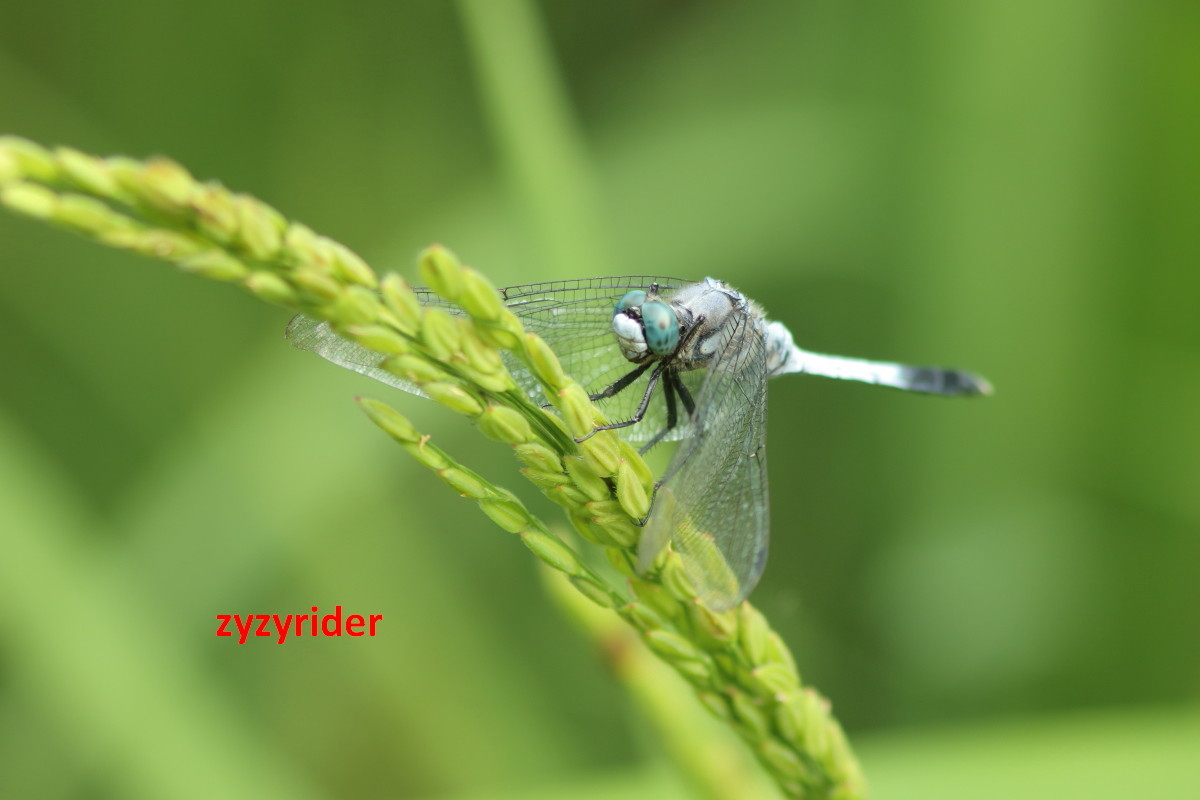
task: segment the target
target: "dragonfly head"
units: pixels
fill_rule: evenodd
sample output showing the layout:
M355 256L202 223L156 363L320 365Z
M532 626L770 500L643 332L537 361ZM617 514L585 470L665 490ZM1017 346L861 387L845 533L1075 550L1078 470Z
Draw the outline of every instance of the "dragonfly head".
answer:
M674 310L666 303L656 299L650 300L644 290L634 290L625 294L618 302L614 311L612 326L624 357L631 362L640 363L651 357L661 357L669 355L677 348L679 340L679 324Z

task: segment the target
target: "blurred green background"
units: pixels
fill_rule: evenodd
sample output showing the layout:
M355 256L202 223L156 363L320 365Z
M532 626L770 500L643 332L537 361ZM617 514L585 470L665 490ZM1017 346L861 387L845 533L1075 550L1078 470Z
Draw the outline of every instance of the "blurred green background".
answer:
M50 2L8 5L0 32L0 130L102 154L169 155L349 244L378 268L412 273L416 251L439 240L501 284L599 274L716 275L758 299L810 350L975 368L997 385L994 399L959 403L795 376L771 385L772 561L754 599L794 648L804 678L831 699L880 798L1200 797L1200 146L1200 5L1116 0L727 3L618 0L601 4L496 2ZM441 444L554 520L562 518L516 475L511 455L450 413L290 349L281 336L288 315L236 291L3 214L0 234L0 797L581 798L689 796L646 725L585 640L544 596L531 555L378 434L350 402L360 392L391 399ZM215 613L300 613L315 605L386 615L380 637L237 644L214 636Z

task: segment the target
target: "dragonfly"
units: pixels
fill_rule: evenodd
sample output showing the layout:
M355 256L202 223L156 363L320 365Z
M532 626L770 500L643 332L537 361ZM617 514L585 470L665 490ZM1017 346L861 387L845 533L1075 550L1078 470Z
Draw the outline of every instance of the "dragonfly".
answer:
M603 430L613 430L644 452L663 442L678 442L663 475L658 480L638 548L637 568L649 573L668 544L677 553L699 600L717 612L740 605L761 578L766 565L770 527L765 435L768 379L782 374L803 373L943 396L974 396L991 394L989 382L972 372L819 354L798 348L783 323L768 320L761 306L727 284L711 277L698 282L665 277L625 276L524 284L498 290L505 305L558 354L565 372L581 383L610 419L577 442ZM380 368L381 355L338 336L327 324L299 315L288 325L287 336L295 346L407 392L422 394L417 386ZM523 363L505 351L505 363L516 382L533 402L543 403L542 384ZM419 302L462 313L427 289L417 288Z

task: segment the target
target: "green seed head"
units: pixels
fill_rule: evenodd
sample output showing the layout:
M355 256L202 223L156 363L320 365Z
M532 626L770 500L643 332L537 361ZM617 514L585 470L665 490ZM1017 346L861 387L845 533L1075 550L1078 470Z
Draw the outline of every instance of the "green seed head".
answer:
M696 597L696 592L686 574L682 560L677 553L671 552L669 556L663 560L660 575L660 581L669 593L679 601L687 603L693 602Z
M392 328L382 325L351 325L346 328L346 332L356 341L377 353L393 355L405 354L409 352L409 343L407 339Z
M382 305L375 294L362 286L353 285L344 289L333 303L330 309L329 318L341 325L364 325L374 322L382 309Z
M581 444L580 449L582 456L597 473L606 477L617 474L620 462L619 449L617 444L619 440L615 431L610 430L599 432Z
M665 659L673 663L685 661L699 661L704 659L705 655L689 640L674 631L663 629L646 631L644 638L648 646Z
M606 493L604 497L598 500L589 500L586 504L587 511L592 515L593 519L604 522L617 521L628 521L628 516L621 507L619 503L611 497L611 493Z
M458 302L463 290L463 268L456 256L448 250L436 244L423 251L419 257L419 269L422 280L442 298L452 302Z
M190 209L190 201L197 187L196 181L187 170L176 162L165 158L155 158L147 161L138 181L138 193L145 202L160 210L175 216L180 216Z
M605 546L621 546L618 542L611 538L603 527L594 524L594 519L590 514L580 511L580 506L566 506L569 518L575 530L585 539L594 544ZM567 487L563 487L562 492L577 491Z
M482 390L498 394L502 394L517 387L507 371L492 373L481 373L468 366L462 365L459 370L465 380L476 385Z
M650 511L650 498L636 470L626 459L621 459L618 467L616 481L616 493L623 509L632 517L639 520L644 518Z
M757 699L743 693L739 692L732 694L731 703L736 717L751 734L755 741L762 741L768 737L770 730L770 723L768 718Z
M511 444L516 444L527 442L533 438L532 429L528 421L520 412L504 406L494 405L489 405L481 415L477 418L476 423L481 431L491 439Z
M555 569L570 576L578 576L586 573L585 569L575 553L561 541L547 534L534 530L527 530L519 534L525 545L540 559Z
M762 742L761 756L773 773L798 784L802 785L812 780L811 773L794 750L772 739L768 738Z
M783 665L777 663L763 665L752 670L751 675L761 697L774 697L787 692L797 690L799 686L797 676Z
M804 705L803 722L801 741L805 743L806 747L821 757L827 756L829 743L827 733L829 726L829 711L828 702L811 689L804 689L801 693Z
M16 136L2 136L0 140L0 157L10 165L6 169L13 178L24 177L38 182L53 183L60 178L60 168L54 156L47 150L34 142ZM7 176L3 180L10 180Z
M481 340L473 321L467 317L457 318L461 348L469 366L476 371L487 374L498 373L505 370L501 356L497 349Z
M543 488L543 493L547 498L571 512L576 512L587 501L586 497L571 485L558 485ZM538 484L540 479L530 475L531 482Z
M673 621L680 616L680 605L675 599L665 592L661 586L635 576L630 581L630 585L634 593L641 602L652 608L664 619Z
M278 257L283 244L283 235L287 227L286 221L278 212L254 198L244 195L239 195L234 202L239 224L239 239L243 249L251 258L265 262L270 262Z
M702 704L718 719L724 721L731 719L733 713L725 696L719 694L708 692L700 692L698 697Z
M457 385L444 382L425 383L421 388L428 396L444 406L458 413L469 416L474 416L479 414L483 411L483 407L479 400Z
M737 612L739 617L738 626L739 641L753 665L767 664L768 654L768 637L770 629L761 613L749 603L743 603L738 607Z
M628 463L632 467L637 479L651 492L656 479L645 460L638 452L637 448L629 442L618 437L618 450L620 459Z
M245 287L256 296L268 302L288 308L294 309L300 304L299 295L289 284L276 274L262 270L250 272L244 283Z
M132 197L140 194L139 184L143 167L142 162L134 159L122 156L111 156L104 159L105 168L121 188L125 197ZM196 193L200 187L196 187Z
M422 310L420 334L422 339L434 357L439 361L450 362L454 355L460 348L460 341L457 326L450 314L440 308L426 307Z
M199 188L191 197L191 203L197 226L203 234L225 245L233 244L238 234L239 226L237 205L228 190L218 184L207 184Z
M790 650L779 635L774 631L770 631L767 636L767 658L765 663L775 662L784 664L791 671L798 674L797 667L793 656Z
M611 591L588 576L576 576L569 579L572 584L583 595L602 608L613 609L621 601L611 593Z
M125 193L109 169L108 164L103 160L70 148L58 147L55 151L63 177L80 189L91 194L108 197L123 196Z
M382 280L381 287L386 305L396 318L402 332L413 336L419 329L421 322L421 306L415 294L405 280L397 274L391 272Z
M448 485L462 496L478 499L486 497L488 493L486 487L478 478L466 471L455 467L451 467L435 473Z
M59 204L59 196L51 190L36 184L22 181L17 181L3 186L0 190L0 202L18 212L34 218L46 220L53 216Z
M109 233L115 228L125 230L130 228L127 219L113 211L109 206L98 200L80 195L68 194L60 197L53 215L54 221L64 226L85 234L96 235ZM140 250L146 254L173 259L181 255L189 255L175 250L162 254ZM146 234L163 234L172 239L187 241L183 236L165 231L147 231ZM202 246L192 242L192 253L201 251Z
M707 661L680 661L672 665L679 674L693 685L698 691L710 690L715 686L720 685L719 679L714 676L712 665Z
M296 270L292 275L292 279L298 288L317 304L323 304L335 300L341 293L343 287L325 272L315 268L307 267Z
M493 347L505 350L516 350L521 344L524 331L520 321L505 308L498 321L490 323L473 318L476 327L476 331L482 341Z
M784 691L777 696L773 712L774 721L786 740L793 742L800 742L804 729L804 716L806 712L806 706L802 692L798 690Z
M283 237L283 252L280 260L292 267L322 267L325 250L320 241L322 237L318 236L311 228L301 223L292 221L284 232ZM234 208L231 203L230 210Z
M414 443L404 443L404 448L413 458L430 470L439 471L450 467L451 463L438 448L428 445L427 441L428 437L422 437Z
M562 460L576 487L591 500L598 501L611 499L612 493L607 483L600 477L578 456L568 456Z
M186 272L210 279L229 282L243 280L250 274L247 266L224 250L212 249L186 258L179 262L180 269Z
M465 266L461 274L461 292L458 302L467 314L478 321L494 323L502 319L503 314L507 311L496 288L480 272Z
M701 631L715 642L727 642L735 639L737 622L733 612L714 612L702 603L692 603L686 605L687 611L696 630Z
M418 443L421 437L407 417L386 404L370 398L359 398L358 403L371 420L375 424L397 441L403 443Z
M574 493L572 497L576 496L580 498L578 502L574 502L567 507L580 506L588 499L575 489L571 480L568 476L559 472L545 471L525 467L522 472L527 478L537 486L545 490L555 490L561 488L568 488Z
M642 632L646 632L663 629L667 623L655 609L641 602L633 602L620 607L619 612L629 623Z
M349 248L339 242L328 239L334 261L333 266L337 275L348 282L373 289L378 286L378 278L374 272L364 260Z
M589 520L593 531L601 534L606 543L611 543L621 547L630 548L635 546L640 536L640 529L633 525L625 515L622 513L618 515L604 514L593 514Z
M564 466L555 452L541 443L526 441L514 447L516 454L526 466L533 470L559 475L563 472Z
M531 525L532 521L528 513L520 503L513 500L483 498L479 502L480 508L497 526L510 533L518 533Z
M0 144L0 185L12 182L20 179L22 173L15 154L5 149Z
M178 262L194 255L207 251L208 245L201 239L188 234L178 233L164 229L154 229L140 230L133 228L121 229L122 221L119 217L106 220L114 224L104 231L101 237L105 243L133 251L146 256ZM64 207L72 204L65 203L69 198L64 198Z
M560 392L568 383L557 356L539 335L532 333L526 333L523 341L526 358L531 369L536 377L552 392Z
M594 427L595 413L587 394L578 384L571 381L557 391L557 400L555 404L559 409L570 433L577 438L593 433Z

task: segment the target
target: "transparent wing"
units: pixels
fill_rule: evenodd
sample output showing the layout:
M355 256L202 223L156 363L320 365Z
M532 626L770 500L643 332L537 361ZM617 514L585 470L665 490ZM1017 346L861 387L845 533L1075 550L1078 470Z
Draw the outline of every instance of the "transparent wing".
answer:
M692 435L678 446L658 492L639 547L639 569L645 571L669 540L681 557L685 570L701 600L713 610L726 610L739 604L755 586L765 568L769 531L769 515L765 439L768 370L761 321L745 312L733 314L701 386L692 423Z
M678 278L646 276L621 276L517 285L499 290L506 305L520 318L526 329L543 337L559 356L565 372L580 382L590 393L598 393L634 368L621 354L612 333L611 322L616 301L631 289L645 289L656 282L665 294L692 283ZM414 385L379 369L380 355L338 336L324 323L299 315L288 325L287 336L299 349L308 350L342 366L414 394L422 394ZM611 421L631 419L645 391L648 373L614 397L599 402ZM630 441L647 441L666 426L666 410L662 392L658 389L643 423L619 430ZM520 361L506 352L504 358L507 368L521 387L535 402L544 402L540 384ZM423 304L436 305L458 315L462 311L421 287L415 291ZM682 425L663 440L672 441L685 435L686 426Z
M327 323L297 314L289 323L286 330L286 336L295 347L313 352L334 363L392 386L421 396L425 396L416 386L378 367L383 358L380 354L338 336Z

